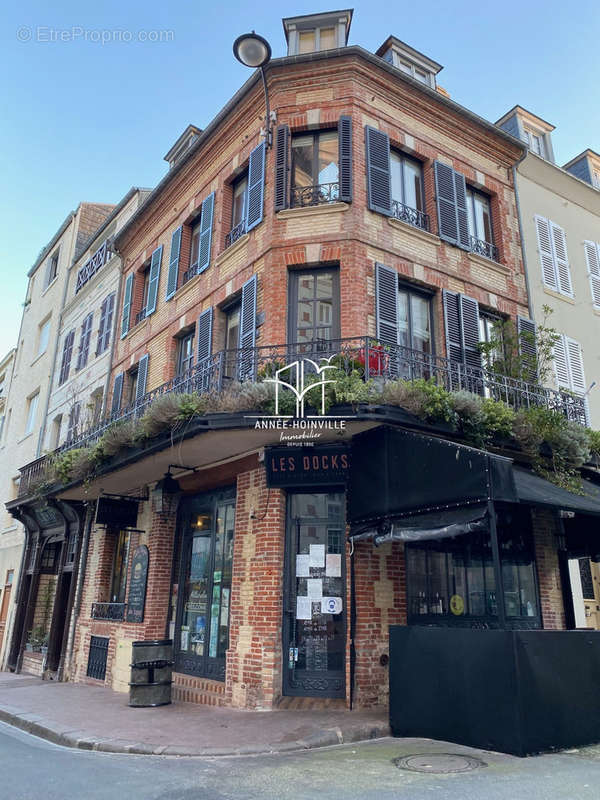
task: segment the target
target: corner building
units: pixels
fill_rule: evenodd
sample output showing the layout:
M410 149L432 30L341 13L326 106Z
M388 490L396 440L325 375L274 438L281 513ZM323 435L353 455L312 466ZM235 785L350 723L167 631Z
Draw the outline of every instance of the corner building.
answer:
M351 11L284 20L289 55L272 60L265 69L274 122L272 147L262 134L264 99L259 73L252 76L203 132L191 125L168 152L169 172L115 239L123 265L123 299L112 370L111 420L137 419L157 396L180 392L221 393L237 382L253 381L298 358L337 355L364 365L378 379L440 377L450 388L484 391L478 343L496 317L512 317L523 330L529 323L512 169L525 150L515 138L453 102L437 84L438 64L391 36L375 54L347 43ZM345 417L344 426L325 428L310 448L287 448L279 429L260 426L242 411L207 414L114 459L84 486L74 482L60 492L62 502L91 503L101 496L129 496L139 508L135 522L94 525L91 513L83 535L86 564L69 677L127 691L132 640L170 637L175 641L175 699L254 709L336 703L355 708L386 705L389 624L505 624L507 614L494 599L490 544L484 545L471 577L481 585L469 595L465 589L463 619L449 608L461 575L432 584L450 558L442 546L434 553L390 540L374 548L371 534L390 510L457 509L452 487L471 451L405 414L349 406L330 413ZM523 600L508 613L514 626L565 628L558 555L553 545L557 515L519 510L526 558L510 562L523 579ZM132 557L144 545L148 548L147 585L142 620L131 619ZM389 476L414 467L413 454L434 454L429 477L420 474L411 505L406 491L388 487ZM516 517L504 509L497 522L507 564L515 548L509 533ZM453 456L444 474L434 472L442 441ZM349 541L350 521L362 532ZM20 503L28 503L25 479Z

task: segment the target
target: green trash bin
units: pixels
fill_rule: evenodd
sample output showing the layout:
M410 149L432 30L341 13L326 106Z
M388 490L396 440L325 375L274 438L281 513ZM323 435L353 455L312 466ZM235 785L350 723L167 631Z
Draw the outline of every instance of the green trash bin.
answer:
M129 685L129 707L155 707L171 703L173 656L173 640L148 640L146 641L133 641L132 648L131 677Z

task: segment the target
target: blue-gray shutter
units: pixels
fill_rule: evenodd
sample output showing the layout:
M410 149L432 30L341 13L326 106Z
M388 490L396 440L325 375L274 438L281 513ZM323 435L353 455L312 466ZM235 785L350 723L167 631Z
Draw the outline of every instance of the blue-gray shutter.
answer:
M470 239L468 222L466 184L465 177L461 173L454 171L454 177L456 201L456 207L458 231L458 244L462 249L470 250Z
M202 203L200 230L199 255L197 274L202 272L210 265L210 256L212 235L214 204L215 193L213 192Z
M523 362L524 372L523 379L536 384L538 376L537 369L536 327L534 321L518 316L517 319L517 329L519 348L519 354L524 357Z
M456 293L444 289L442 295L443 299L445 332L446 344L446 356L450 361L462 363L463 359L462 332L460 314L460 296Z
M87 364L93 319L93 312L85 316L81 327L80 342L76 369L80 370Z
M388 135L370 126L365 126L366 148L367 194L368 206L370 210L391 216L391 187L390 164L390 147Z
M479 312L478 301L465 295L456 293L443 289L443 300L447 358L454 362L477 368L481 366L481 355L479 347Z
M124 338L127 334L130 328L131 306L133 283L134 275L132 271L127 277L125 283L121 327L121 338Z
M274 192L274 208L275 212L288 208L288 179L289 169L288 165L289 133L289 127L286 125L279 125L276 130L275 145L275 169Z
M61 368L59 376L59 385L62 385L67 379L69 375L74 341L75 331L71 330L66 336L64 341Z
M148 362L149 358L148 354L143 355L138 362L138 368L135 400L136 404L141 401L146 393L146 388L148 368Z
M156 309L157 295L160 278L160 273L163 247L161 245L152 252L149 276L148 296L146 308L146 317L153 313Z
M246 227L247 232L254 228L262 221L263 217L264 181L266 151L264 141L251 151L249 158Z
M173 296L177 289L181 243L182 231L182 225L172 233L169 265L167 281L166 300L168 300Z
M117 415L121 408L124 373L122 372L116 375L114 380L112 401L111 408L111 415L113 416Z
M213 316L213 308L211 307L200 314L197 323L196 333L197 341L197 363L199 364L204 360L212 355L212 338Z
M238 379L241 381L253 378L255 369L254 349L256 338L256 313L257 291L257 278L256 274L243 284L240 318L239 341L240 352L238 366Z
M353 166L352 143L352 118L348 116L340 116L338 126L339 177L339 200L345 202L352 202L353 186L352 176Z
M396 346L398 342L398 275L396 271L380 263L375 263L376 317L376 326L377 338L380 343Z
M458 222L456 206L456 187L453 168L436 160L434 166L437 211L438 217L438 235L444 240L457 245L459 241Z

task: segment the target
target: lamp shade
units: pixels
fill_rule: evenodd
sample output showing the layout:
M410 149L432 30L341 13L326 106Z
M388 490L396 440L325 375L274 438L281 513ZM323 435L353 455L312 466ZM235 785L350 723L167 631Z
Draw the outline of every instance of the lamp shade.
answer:
M248 67L255 68L264 66L271 59L271 48L266 39L252 32L239 36L235 41L233 45L233 52L237 60Z
M160 491L163 495L176 494L181 491L178 481L172 476L170 472L166 472L161 480L155 485L155 491Z

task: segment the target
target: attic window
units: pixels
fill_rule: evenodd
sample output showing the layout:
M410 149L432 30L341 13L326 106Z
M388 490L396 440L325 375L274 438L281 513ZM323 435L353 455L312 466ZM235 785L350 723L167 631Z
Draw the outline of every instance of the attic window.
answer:
M336 32L334 27L324 27L307 30L300 30L298 33L298 53L301 54L331 49L336 48Z
M425 85L431 87L435 87L435 81L434 74L416 63L400 55L393 47L388 53L383 57L390 63L402 72Z
M524 137L529 149L536 154L545 159L544 135L538 131L534 131L530 129L524 128Z

